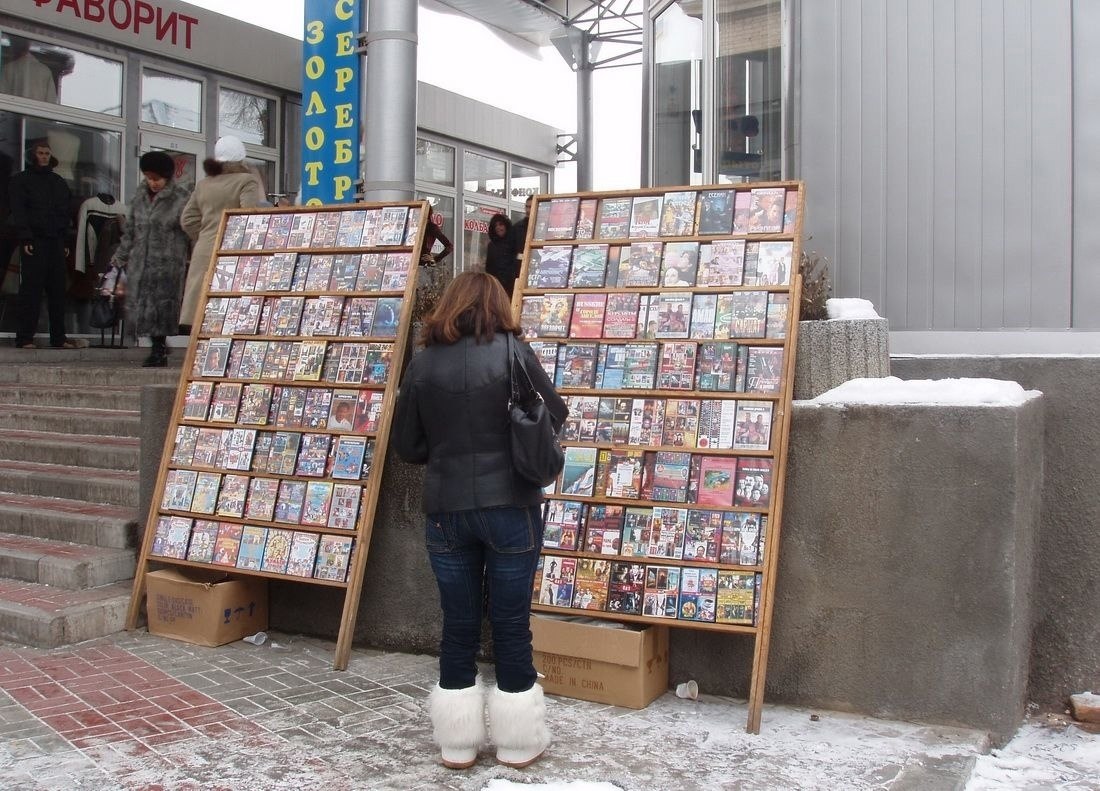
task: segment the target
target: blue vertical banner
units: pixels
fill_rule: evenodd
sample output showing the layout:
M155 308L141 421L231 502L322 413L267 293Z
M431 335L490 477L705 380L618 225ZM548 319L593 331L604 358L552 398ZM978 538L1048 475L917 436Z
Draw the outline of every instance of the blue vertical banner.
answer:
M302 161L303 165L301 202L307 206L355 202L355 181L359 178L360 94L360 58L357 50L361 16L359 0L305 0L303 56L303 122Z

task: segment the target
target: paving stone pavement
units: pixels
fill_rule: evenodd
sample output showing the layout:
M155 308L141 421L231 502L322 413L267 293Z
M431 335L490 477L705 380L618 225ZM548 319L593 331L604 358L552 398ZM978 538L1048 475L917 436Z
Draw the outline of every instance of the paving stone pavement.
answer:
M333 643L273 633L261 647L242 642L216 648L198 647L136 630L52 651L0 645L0 787L7 789L327 789L447 789L477 791L495 777L526 783L575 780L607 780L628 791L695 789L960 789L985 742L977 732L878 720L829 712L765 705L762 733L745 734L745 702L707 696L691 702L666 694L642 712L556 697L548 698L548 715L555 742L543 760L523 772L500 767L486 751L472 770L454 773L438 765L423 707L438 666L434 657L355 649L346 672L332 670Z

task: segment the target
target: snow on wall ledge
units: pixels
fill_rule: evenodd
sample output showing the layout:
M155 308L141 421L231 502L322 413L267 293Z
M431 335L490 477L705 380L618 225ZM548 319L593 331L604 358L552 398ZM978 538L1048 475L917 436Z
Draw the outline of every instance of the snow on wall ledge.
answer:
M871 301L859 298L828 298L826 302L826 309L829 320L880 319Z
M1026 391L1016 382L983 378L970 378L931 380L902 380L896 377L858 378L844 383L810 400L799 402L803 404L834 405L870 404L881 405L1017 406L1042 395L1039 390Z

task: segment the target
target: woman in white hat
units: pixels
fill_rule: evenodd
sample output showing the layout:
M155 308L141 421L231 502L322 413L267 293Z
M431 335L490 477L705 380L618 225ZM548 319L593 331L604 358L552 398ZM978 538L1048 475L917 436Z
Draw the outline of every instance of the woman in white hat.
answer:
M263 189L257 176L245 163L246 153L244 145L238 137L224 136L216 142L214 157L204 160L203 168L207 177L199 181L182 213L181 226L194 242L179 321L181 333L189 334L207 272L211 261L223 211L227 209L252 208L262 204L264 198Z

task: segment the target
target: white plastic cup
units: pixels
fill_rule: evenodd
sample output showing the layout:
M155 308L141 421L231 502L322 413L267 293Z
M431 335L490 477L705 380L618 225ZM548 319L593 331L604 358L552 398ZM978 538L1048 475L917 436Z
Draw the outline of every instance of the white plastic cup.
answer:
M689 680L689 681L678 684L675 691L676 696L683 699L688 699L695 700L698 698L699 690L696 680Z

